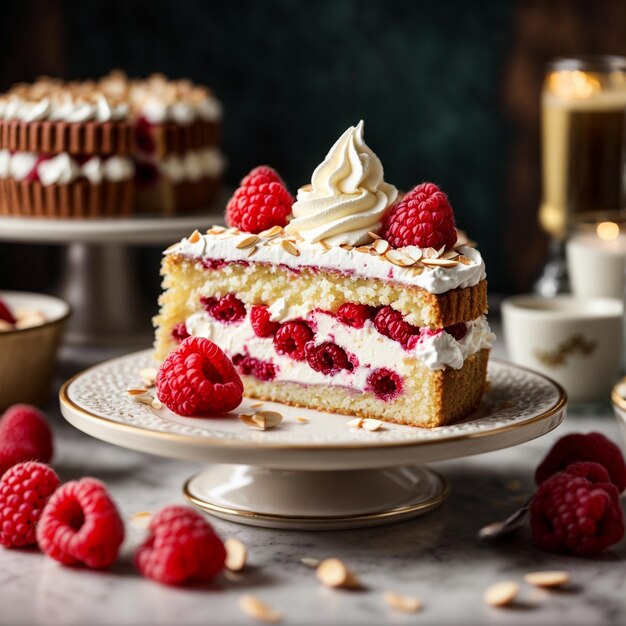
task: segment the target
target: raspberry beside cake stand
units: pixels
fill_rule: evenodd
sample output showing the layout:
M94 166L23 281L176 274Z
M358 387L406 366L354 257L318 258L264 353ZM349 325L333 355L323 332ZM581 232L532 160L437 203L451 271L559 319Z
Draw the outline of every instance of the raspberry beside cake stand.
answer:
M74 426L92 436L117 445L162 456L211 464L186 482L182 490L189 501L212 515L245 524L277 528L311 530L353 528L386 524L421 515L439 506L449 493L446 480L423 464L468 456L517 445L543 435L558 427L566 413L566 395L557 384L537 373L492 358L489 367L490 388L480 409L464 423L430 430L387 424L376 433L348 428L349 417L264 402L263 410L277 410L284 416L280 427L263 432L251 430L233 416L204 419L179 417L165 408L157 410L132 400L125 390L139 385L139 369L152 366L151 351L143 351L101 363L69 379L59 392L62 414ZM235 413L251 413L257 401L246 399ZM307 417L308 423L298 422L297 417Z

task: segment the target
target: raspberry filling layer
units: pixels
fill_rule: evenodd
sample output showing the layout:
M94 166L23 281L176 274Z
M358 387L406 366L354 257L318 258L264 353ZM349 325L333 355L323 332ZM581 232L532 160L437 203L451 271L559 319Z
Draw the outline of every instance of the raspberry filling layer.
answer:
M400 395L406 387L405 378L413 371L415 360L419 360L431 369L460 368L468 356L491 345L493 337L484 317L465 324L458 324L446 329L421 329L404 322L401 314L390 307L373 308L360 305L341 306L336 314L317 309L295 318L278 321L274 318L277 307L244 304L234 293L219 297L202 297L198 303L198 311L174 327L172 337L177 341L187 333L213 340L231 357L240 374L255 376L259 380L293 382L304 385L328 385L345 387L355 391L373 393L382 400L391 401Z

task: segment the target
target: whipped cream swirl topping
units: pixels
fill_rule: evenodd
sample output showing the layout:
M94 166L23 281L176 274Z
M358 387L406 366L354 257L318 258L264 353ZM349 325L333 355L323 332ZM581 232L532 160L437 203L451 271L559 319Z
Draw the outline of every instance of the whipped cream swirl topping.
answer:
M384 181L384 170L378 157L365 143L363 137L363 120L357 126L348 128L332 147L324 160L314 171L310 185L301 188L292 209L293 218L285 229L289 232L298 234L307 241L314 242L324 240L331 245L346 244L356 246L366 243L371 239L367 232L379 230L386 210L397 198L397 188Z

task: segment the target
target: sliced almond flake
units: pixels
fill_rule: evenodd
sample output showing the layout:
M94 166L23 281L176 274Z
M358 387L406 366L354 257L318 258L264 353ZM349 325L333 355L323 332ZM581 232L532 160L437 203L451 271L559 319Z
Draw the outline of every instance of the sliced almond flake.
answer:
M388 607L396 611L406 613L418 613L422 608L422 602L416 597L403 595L393 592L385 592L383 598Z
M320 564L321 560L316 558L308 557L304 557L300 559L300 562L306 566L315 569Z
M130 516L129 520L130 524L136 528L141 529L146 529L149 527L151 519L152 519L153 513L149 511L142 511L134 513Z
M472 264L472 260L466 256L465 255L461 255L458 257L458 261L463 264L466 265L470 265Z
M282 615L266 603L257 597L250 594L247 594L240 597L239 602L239 606L243 613L255 620L267 623L277 623L281 621Z
M198 230L194 230L192 234L188 237L188 242L193 244L198 242L200 240L201 236L201 235Z
M245 249L256 244L259 239L258 235L254 234L249 235L245 235L239 240L235 246L238 249Z
M496 607L502 607L511 604L517 596L519 592L519 584L514 581L503 581L494 584L487 588L484 593L483 598L486 604Z
M445 251L445 245L442 245L437 251L437 257L440 257Z
M162 403L158 398L154 398L151 403L152 408L159 410L163 408L163 404Z
M331 248L331 247L325 240L321 240L317 243L319 243L323 249L323 253L324 253L328 252Z
M369 231L368 234L373 240L376 240L381 239L380 235L371 231Z
M154 386L158 372L157 368L141 368L138 373L140 377L146 386L150 387Z
M287 240L283 239L281 242L281 247L288 253L292 255L297 257L301 254L299 250L295 244Z
M255 402L250 405L251 408L259 408L263 406L265 404L262 402Z
M349 421L347 424L349 427L358 429L359 427L360 429L363 423L363 419L362 417L358 417Z
M233 572L238 572L244 569L247 561L247 550L244 544L236 538L229 538L225 540L224 544L226 551L226 559L225 564L227 569Z
M258 429L259 428L257 423L252 420L252 415L248 414L240 414L239 417L240 421L250 428Z
M439 258L431 258L429 259L423 259L422 263L428 267L438 267L449 268L456 267L459 263L455 260L450 260Z
M437 250L431 247L428 247L423 250L423 258L429 259L432 258L436 258L437 254Z
M258 246L254 245L256 246L251 247L247 255L248 258L253 256L258 250Z
M226 231L226 227L219 225L213 225L208 231L207 229L207 234L218 234L222 233Z
M372 250L372 248L368 246L359 246L353 249L356 251L362 253L367 253L369 254Z
M133 400L134 401L148 406L152 406L152 403L154 399L152 395L148 393L146 393L142 395L137 395L131 396Z
M570 580L570 574L565 571L554 570L550 571L540 571L528 573L524 576L524 580L530 584L539 587L555 587L567 584Z
M352 251L354 247L348 244L340 244L342 245L338 246L347 251Z
M297 417L295 418L298 423L305 424L309 423L309 421L307 418L303 417Z
M450 260L451 259L455 259L459 256L459 252L455 250L449 250L442 255L441 258Z
M330 558L322 561L317 567L316 574L319 581L326 586L336 588L341 588L354 589L362 587L356 575L338 558Z
M423 256L423 250L416 246L411 245L406 247L402 249L403 253L410 257L415 261L420 261Z
M275 225L270 228L259 233L259 237L264 238L271 238L276 236L283 232L283 228L277 225Z
M383 422L380 420L367 418L362 421L361 427L365 430L373 432L379 430L383 426Z
M235 226L227 228L224 232L224 234L232 235L236 235L241 233L240 229L236 227L233 227Z
M408 256L398 250L388 250L384 255L386 259L395 265L402 267L407 267L412 265L416 262Z
M377 238L373 243L371 247L375 250L378 254L383 255L389 250L390 244L385 240L381 238Z
M265 430L273 428L277 426L282 422L283 418L282 414L278 412L272 411L259 411L251 417L253 421L260 429Z
M143 395L148 393L148 389L144 388L130 388L132 389L127 389L127 393L132 396Z

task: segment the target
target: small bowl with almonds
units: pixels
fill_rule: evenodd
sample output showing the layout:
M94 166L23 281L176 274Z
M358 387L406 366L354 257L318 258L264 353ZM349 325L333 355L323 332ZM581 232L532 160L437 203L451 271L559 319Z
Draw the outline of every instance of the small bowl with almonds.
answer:
M58 349L65 324L70 314L70 306L64 301L58 298L42 294L23 292L0 292L0 412L12 404L22 402L38 405L44 403L49 396Z

